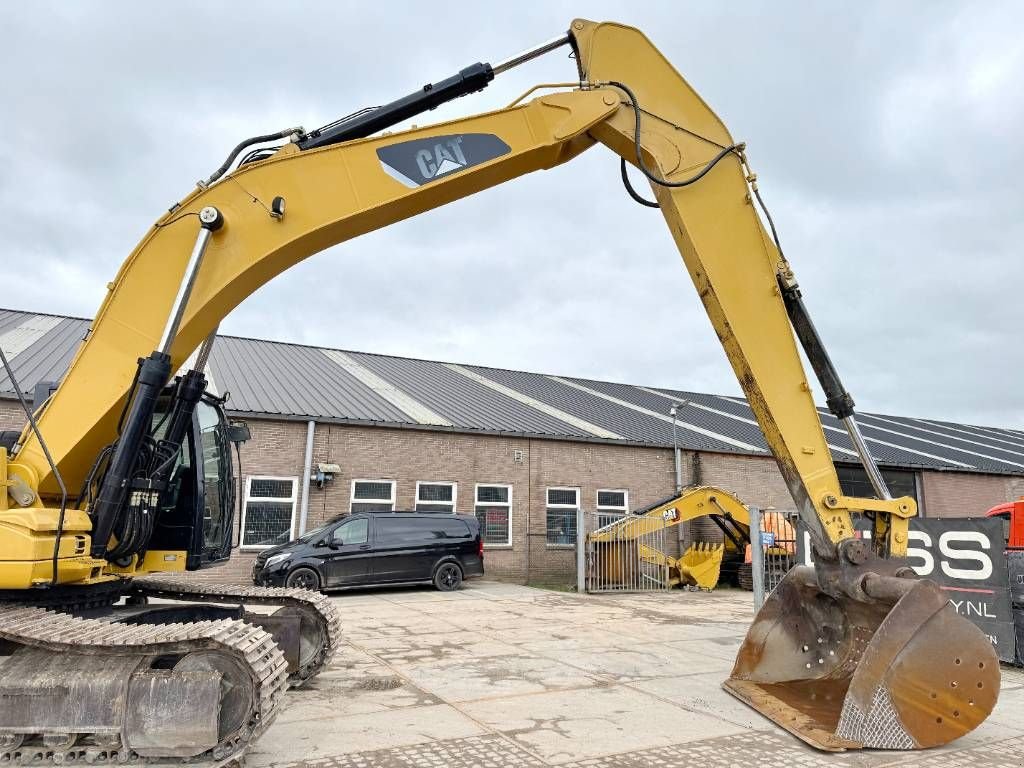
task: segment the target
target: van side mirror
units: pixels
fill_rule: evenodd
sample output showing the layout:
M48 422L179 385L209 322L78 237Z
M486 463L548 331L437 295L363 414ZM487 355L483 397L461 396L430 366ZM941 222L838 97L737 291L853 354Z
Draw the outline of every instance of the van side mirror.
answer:
M339 540L333 536L332 536L327 539L327 546L332 549L339 549L343 545L343 541Z

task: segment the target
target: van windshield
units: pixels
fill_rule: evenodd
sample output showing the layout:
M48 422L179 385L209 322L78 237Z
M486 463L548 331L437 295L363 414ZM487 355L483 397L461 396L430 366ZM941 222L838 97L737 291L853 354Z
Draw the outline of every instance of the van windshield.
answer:
M339 516L332 519L323 525L307 532L300 537L298 537L295 541L302 543L307 543L323 535L333 526L348 516Z

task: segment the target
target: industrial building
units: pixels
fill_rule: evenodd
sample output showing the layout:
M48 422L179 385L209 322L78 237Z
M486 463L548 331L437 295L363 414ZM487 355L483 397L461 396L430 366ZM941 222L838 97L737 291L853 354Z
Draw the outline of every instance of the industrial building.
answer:
M253 438L241 448L242 493L238 552L229 565L203 573L206 579L246 578L253 557L261 548L297 535L337 515L363 509L408 510L477 514L485 532L487 573L512 580L569 578L574 572L575 513L579 507L610 518L668 496L674 489L673 439L681 449L684 484L718 484L756 506L792 509L791 499L744 398L425 360L403 358L223 335L217 339L206 373L215 392L226 397L228 414L249 424ZM938 420L862 413L861 424L871 450L894 492L915 497L924 516L970 516L1024 494L1024 431L950 423ZM90 327L86 319L0 309L0 340L21 387L30 397L37 382L59 380ZM847 494L872 495L842 426L822 408L825 432ZM0 429L20 428L25 421L9 378L0 374ZM714 537L713 528L680 528L682 539Z

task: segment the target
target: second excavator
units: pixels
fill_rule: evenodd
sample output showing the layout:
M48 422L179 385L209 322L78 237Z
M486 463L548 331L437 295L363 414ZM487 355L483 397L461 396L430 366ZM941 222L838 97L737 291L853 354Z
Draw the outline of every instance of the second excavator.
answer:
M835 750L864 747L913 749L946 743L973 729L992 711L999 690L999 666L988 639L956 613L933 582L916 579L904 558L914 499L891 497L860 433L852 403L815 329L748 162L747 150L645 36L629 26L577 19L556 39L494 65L479 62L384 106L365 109L313 131L291 128L242 141L223 164L155 223L121 267L62 383L30 416L28 427L0 448L0 632L0 762L222 761L239 755L272 718L289 673L298 680L315 672L335 641L337 626L328 609L308 594L203 590L180 580L149 585L140 575L200 569L227 555L232 519L229 443L244 436L224 420L219 403L204 394L203 367L220 320L265 282L320 250L537 170L552 168L599 144L616 153L629 195L646 206L659 209L809 532L817 565L792 570L755 618L726 685L729 691L817 748ZM505 109L424 127L386 132L420 113L484 88L506 69L565 46L575 56L576 76L538 96L533 89ZM798 341L874 485L877 498L854 498L842 493L797 348ZM284 612L262 620L280 644L250 616L201 611L204 601L274 603ZM125 596L178 598L180 613L136 604L106 615L108 601ZM655 197L647 200L629 184L627 164L643 173ZM871 541L855 537L855 515L872 520ZM280 649L294 648L290 666Z

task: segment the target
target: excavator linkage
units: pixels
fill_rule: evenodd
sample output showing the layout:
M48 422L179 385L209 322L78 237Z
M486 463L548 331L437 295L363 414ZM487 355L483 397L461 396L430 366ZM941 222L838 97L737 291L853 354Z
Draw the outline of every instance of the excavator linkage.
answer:
M913 749L943 745L971 731L991 713L998 695L1000 675L998 659L988 639L977 627L958 615L941 589L930 581L891 577L888 584L895 602L883 599L870 602L832 597L821 589L813 567L799 566L789 571L760 609L739 651L732 674L723 687L768 718L816 748L831 751L862 748Z

